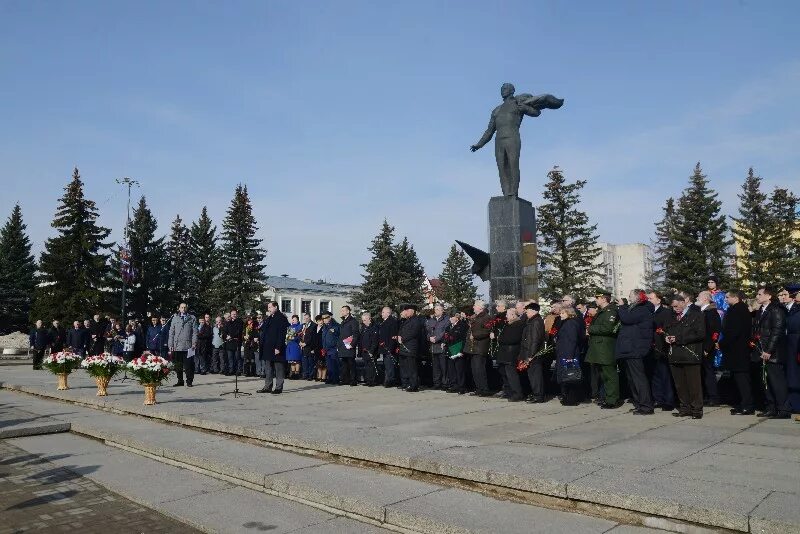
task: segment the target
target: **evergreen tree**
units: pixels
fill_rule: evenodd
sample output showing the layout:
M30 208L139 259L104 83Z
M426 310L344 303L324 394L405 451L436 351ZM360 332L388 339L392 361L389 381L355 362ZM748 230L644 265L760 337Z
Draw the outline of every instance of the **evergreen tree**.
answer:
M164 237L155 238L158 224L147 204L144 195L134 209L127 234L130 264L134 274L126 286L126 316L144 320L149 312L157 315L170 311L167 300L169 268L169 259L165 250ZM110 307L114 309L121 304L122 278L118 253L111 261L111 284L113 297Z
M729 248L732 242L727 236L728 228L724 217L721 213L721 201L717 200L718 194L708 186L708 181L698 162L690 179L689 185L683 192L678 202L675 230L675 246L673 250L672 263L675 268L675 276L676 288L697 291L706 287L707 277L713 274L719 278L721 287L727 287L730 281L728 263L730 257Z
M655 240L652 241L653 259L653 270L644 282L648 288L660 290L671 287L675 284L675 275L671 257L675 244L675 237L676 211L674 198L669 197L663 209L663 218L656 223Z
M543 285L542 292L543 296L549 299L555 299L565 294L574 294L579 298L585 298L602 286L603 282L601 274L602 266L596 262L601 250L597 245L597 225L590 225L588 217L585 212L579 210L580 191L587 182L579 180L571 184L567 183L559 167L555 166L548 174L548 181L545 186L544 197L546 203L539 207L539 245L540 279Z
M770 197L768 207L771 221L766 239L770 277L764 280L769 284L776 285L797 281L800 277L800 221L798 217L798 199L790 190L776 187Z
M262 241L254 236L258 230L246 186L239 184L237 188L223 224L222 240L223 244L221 257L223 265L220 282L222 293L222 305L228 304L240 310L251 310L256 304L256 299L261 296L266 288L263 262L267 253L261 246Z
M192 223L190 231L190 258L189 267L191 292L189 305L200 314L218 310L217 281L220 275L221 267L217 245L216 229L207 213L207 208L203 206L199 220Z
M398 281L398 292L400 300L399 304L406 303L418 305L422 305L424 301L424 297L423 286L425 277L425 273L414 248L409 242L406 236L402 242L395 247L395 258L399 276Z
M443 269L439 277L442 285L442 300L452 307L458 309L472 304L476 298L477 287L473 282L473 276L471 270L471 265L467 255L455 245L452 245L447 257L443 262Z
M12 329L19 329L26 325L35 287L35 277L36 267L34 259L31 253L31 244L29 238L26 234L26 226L23 222L21 209L19 204L15 205L9 218L0 231L0 332Z
M398 286L399 274L394 243L394 227L384 220L381 229L372 241L368 249L372 254L370 261L362 266L366 272L362 275L364 281L359 291L351 297L352 302L359 308L376 314L384 305L395 306L402 303L402 296Z
M184 225L180 215L176 215L171 225L170 236L166 246L168 262L167 273L167 294L165 299L166 311L174 313L181 302L188 302L191 293L189 268L190 252L190 234L188 228Z
M39 285L35 293L35 299L30 319L57 319L70 321L86 317L100 310L104 302L101 286L108 280L107 273L108 250L111 245L105 242L111 231L97 224L98 212L95 202L85 198L79 171L75 167L71 182L65 187L65 193L60 202L51 226L57 230L58 235L47 240L39 265Z
M767 196L761 190L761 177L755 175L751 167L742 186L742 191L738 196L740 203L738 211L740 217L731 217L734 222L732 232L735 240L739 246L739 254L736 261L738 283L743 290L752 290L771 279L770 270L768 266L770 245L766 237L771 225L771 215L767 201Z

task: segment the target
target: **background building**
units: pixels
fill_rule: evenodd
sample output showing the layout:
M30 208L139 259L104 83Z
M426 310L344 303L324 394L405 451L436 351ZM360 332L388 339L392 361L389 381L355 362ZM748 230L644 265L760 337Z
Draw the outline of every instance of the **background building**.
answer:
M597 259L597 263L602 265L601 269L606 289L611 292L614 297L626 297L632 289L645 288L645 283L652 271L653 265L652 253L649 246L641 243L620 244L598 243L601 251Z
M288 316L295 314L300 315L304 312L310 313L312 317L325 311L330 311L338 318L339 309L346 304L353 306L350 300L351 295L358 290L360 286L331 283L321 281L301 280L284 275L279 276L268 276L267 281L267 289L262 297L264 302L272 300L278 302L281 311Z

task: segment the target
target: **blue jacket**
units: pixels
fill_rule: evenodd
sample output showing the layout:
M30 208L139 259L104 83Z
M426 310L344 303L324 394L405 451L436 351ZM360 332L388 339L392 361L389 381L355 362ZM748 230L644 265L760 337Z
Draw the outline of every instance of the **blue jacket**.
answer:
M623 305L618 308L618 317L621 325L617 337L615 355L617 359L641 359L645 357L651 352L654 336L654 307L652 303L647 302L631 306Z
M340 325L335 320L331 319L331 322L327 325L323 324L322 335L322 349L324 349L328 355L336 355L340 336Z
M162 328L160 324L155 325L157 326L148 326L146 334L146 347L148 351L155 352L159 352L161 347L162 332Z

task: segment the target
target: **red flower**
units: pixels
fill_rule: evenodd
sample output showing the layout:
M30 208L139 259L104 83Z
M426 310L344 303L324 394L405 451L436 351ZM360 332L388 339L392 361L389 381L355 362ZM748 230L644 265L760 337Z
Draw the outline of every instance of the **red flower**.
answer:
M664 329L661 327L657 327L655 331L656 334L660 335L664 335L665 333Z
M717 342L719 339L719 334L718 332L714 332L712 335L712 340L713 342Z
M555 327L552 327L548 333L551 337L555 337L557 335L558 331L559 330Z

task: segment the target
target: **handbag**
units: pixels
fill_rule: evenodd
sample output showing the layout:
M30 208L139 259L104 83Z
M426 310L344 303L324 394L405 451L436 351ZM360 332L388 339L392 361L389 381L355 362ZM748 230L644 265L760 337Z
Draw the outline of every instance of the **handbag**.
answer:
M578 357L572 358L562 358L558 360L557 373L557 382L560 384L569 384L580 383L583 379L580 361Z

